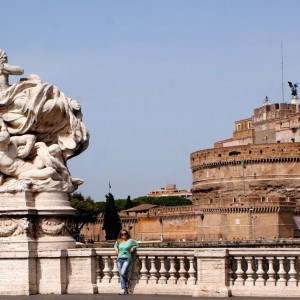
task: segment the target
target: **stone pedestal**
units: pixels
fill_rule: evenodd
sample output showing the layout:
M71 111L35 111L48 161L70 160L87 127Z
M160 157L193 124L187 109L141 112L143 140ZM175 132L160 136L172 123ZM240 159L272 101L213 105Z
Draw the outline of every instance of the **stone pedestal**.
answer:
M71 207L66 193L50 192L37 193L27 192L19 192L17 193L1 193L0 204L0 271L0 294L5 295L27 295L39 293L45 294L50 293L61 294L66 292L67 286L67 274L66 249L75 248L76 244L71 235L71 228L69 219L75 210Z
M195 251L195 257L197 257L197 266L198 282L195 288L193 296L196 297L231 297L231 292L229 287L228 278L228 268L227 264L228 258L228 249L215 249L200 249Z
M67 289L67 294L93 294L98 292L96 281L96 264L97 266L96 258L96 254L95 249L71 249L67 251L68 255L68 264L67 266L69 283Z
M40 193L22 192L16 193L2 193L0 204L0 251L9 251L14 250L18 251L35 250L55 250L75 248L76 244L70 233L71 229L69 218L73 215L74 210L70 205L67 194L60 192L46 192Z
M295 104L295 105L299 103L299 98L297 96L293 96L291 100L291 104Z
M36 259L36 251L0 251L0 295L29 295L38 293L37 286L37 277L36 272L37 268Z

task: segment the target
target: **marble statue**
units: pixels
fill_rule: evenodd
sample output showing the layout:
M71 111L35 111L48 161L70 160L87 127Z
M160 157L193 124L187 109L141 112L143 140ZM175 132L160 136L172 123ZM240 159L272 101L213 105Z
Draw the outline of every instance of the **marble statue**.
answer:
M79 154L87 148L89 140L89 134L82 120L81 108L79 103L75 100L67 97L54 86L43 82L37 75L30 75L11 85L9 83L9 75L21 75L25 72L21 67L9 65L6 53L0 49L0 192L11 192L23 190L36 192L47 191L58 191L72 193L83 181L78 178L72 178L66 164L68 159Z

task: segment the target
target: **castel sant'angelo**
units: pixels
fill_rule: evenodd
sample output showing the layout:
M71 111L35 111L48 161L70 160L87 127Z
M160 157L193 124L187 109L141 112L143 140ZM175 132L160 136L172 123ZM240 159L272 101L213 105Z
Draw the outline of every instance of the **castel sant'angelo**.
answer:
M198 236L203 239L210 240L213 235L218 234L220 239L228 240L241 239L270 239L287 238L297 236L298 232L297 215L299 211L300 181L300 108L297 95L296 84L292 86L292 98L291 103L269 103L268 98L264 101L263 106L255 109L252 117L235 122L235 129L231 139L216 142L213 149L202 150L192 153L190 159L193 178L193 204L195 209L202 212Z
M292 90L292 98L290 103L270 103L267 97L261 107L255 109L251 117L235 122L235 128L232 138L216 142L213 148L194 152L190 156L190 163L192 174L192 206L162 207L155 205L145 204L120 212L122 225L129 230L132 237L141 241L157 240L172 241L224 241L247 240L275 240L296 237L300 236L300 109L297 93L297 84L289 83ZM106 239L102 228L103 216L100 215L97 224L89 224L82 232L85 237L98 241Z

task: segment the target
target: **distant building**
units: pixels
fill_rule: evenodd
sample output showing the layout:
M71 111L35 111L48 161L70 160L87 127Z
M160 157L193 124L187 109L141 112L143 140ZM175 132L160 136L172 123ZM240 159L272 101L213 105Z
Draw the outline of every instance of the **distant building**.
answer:
M167 183L166 188L161 188L157 190L152 191L147 194L147 196L152 197L156 197L173 196L177 196L191 200L192 200L192 194L191 190L179 189L177 189L175 184L168 184Z
M149 241L196 241L198 233L197 228L201 214L195 211L193 205L183 206L163 206L148 204L142 204L140 205L120 212L119 215L121 220L122 228L127 229L130 233L131 237L137 240L146 242ZM104 217L102 213L98 217L98 221L94 224L88 224L81 230L81 234L84 238L84 240L93 240L94 242L105 241L105 232L103 228L103 223ZM218 239L217 235L214 239Z

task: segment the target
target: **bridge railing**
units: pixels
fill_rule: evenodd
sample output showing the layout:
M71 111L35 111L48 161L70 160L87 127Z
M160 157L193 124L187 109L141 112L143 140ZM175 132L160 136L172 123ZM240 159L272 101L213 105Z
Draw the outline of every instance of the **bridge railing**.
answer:
M256 249L251 249L230 249L228 259L229 271L228 275L230 288L232 292L236 296L247 296L257 290L263 296L273 296L279 292L284 296L300 297L300 249Z
M139 249L138 254L134 255L129 272L130 282L129 287L130 293L147 294L169 294L192 295L193 289L186 288L183 286L192 286L196 284L197 277L196 266L197 261L194 256L194 249L167 249L165 250L152 248L150 249ZM96 249L96 259L97 263L96 274L98 290L99 293L109 293L116 292L120 289L119 276L116 260L117 259L114 251L106 249Z
M129 291L134 294L188 295L196 297L227 297L231 296L260 297L300 297L300 249L295 248L176 248L140 248L134 256L130 271L130 280ZM115 251L111 248L95 248L91 249L79 249L67 250L66 256L67 264L67 293L84 293L115 294L119 292L120 286Z

